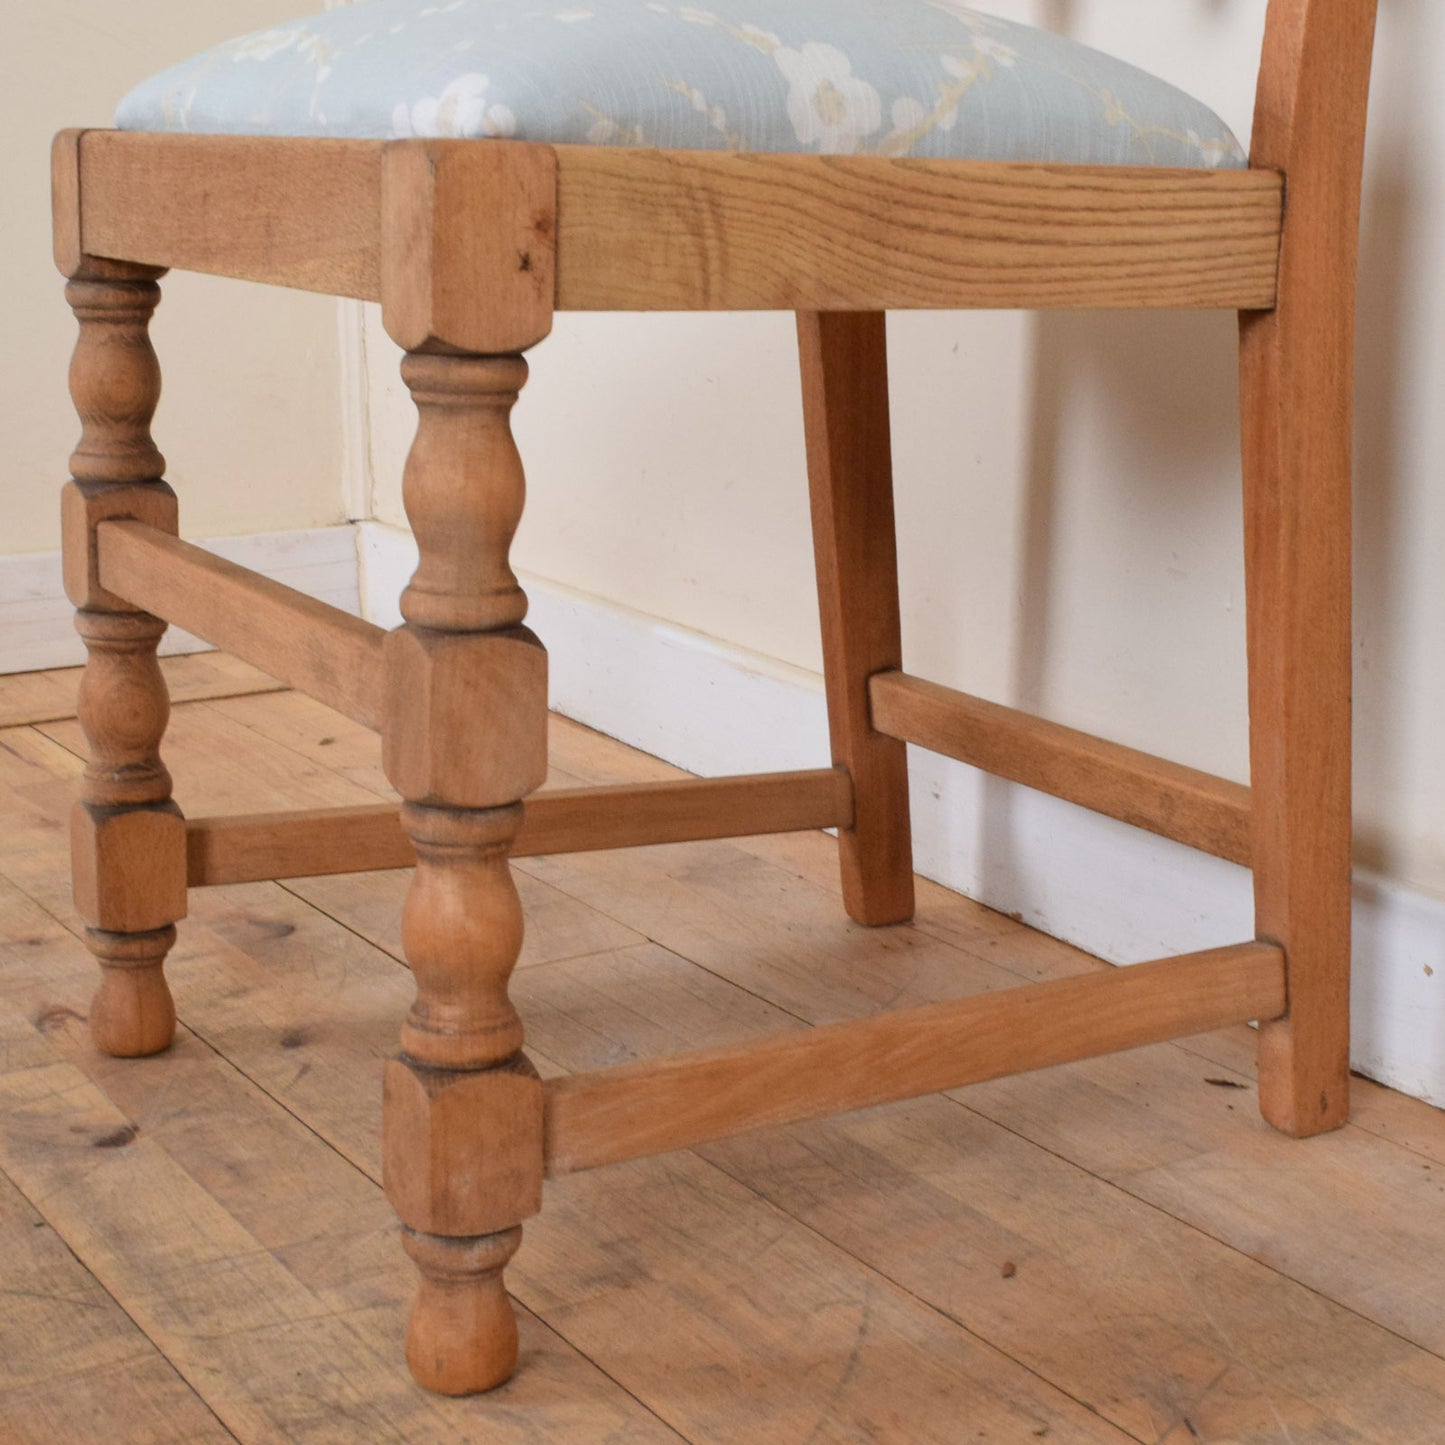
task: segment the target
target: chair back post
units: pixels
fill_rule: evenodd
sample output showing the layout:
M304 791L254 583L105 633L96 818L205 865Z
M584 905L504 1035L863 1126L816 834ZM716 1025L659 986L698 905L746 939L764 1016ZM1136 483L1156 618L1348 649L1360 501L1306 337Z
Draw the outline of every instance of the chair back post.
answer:
M1284 173L1284 208L1274 309L1241 313L1241 381L1254 884L1257 937L1282 945L1287 958L1289 1013L1259 1027L1259 1101L1265 1119L1297 1137L1337 1127L1348 1118L1350 1033L1351 429L1354 317L1363 147L1376 0L1269 0L1250 163Z
M1355 177L1354 190L1358 192L1377 0L1269 0L1256 97L1250 164L1275 169L1302 180L1312 180L1322 170L1341 178Z

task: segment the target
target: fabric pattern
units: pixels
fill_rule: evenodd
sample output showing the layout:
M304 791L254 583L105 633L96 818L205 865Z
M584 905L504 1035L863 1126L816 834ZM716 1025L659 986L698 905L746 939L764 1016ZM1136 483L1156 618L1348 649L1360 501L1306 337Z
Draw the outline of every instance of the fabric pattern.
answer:
M1246 157L1225 124L1202 103L1130 65L1049 32L992 17L953 0L723 0L710 9L664 0L364 0L356 4L230 41L150 78L121 101L116 123L131 130L383 138L435 136L697 149L1205 167L1243 166Z

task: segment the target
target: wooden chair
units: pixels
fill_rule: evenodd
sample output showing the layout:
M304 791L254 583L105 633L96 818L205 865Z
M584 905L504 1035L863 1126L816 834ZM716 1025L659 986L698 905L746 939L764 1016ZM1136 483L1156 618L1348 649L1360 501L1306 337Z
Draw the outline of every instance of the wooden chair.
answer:
M421 1278L406 1353L418 1381L451 1394L495 1387L515 1366L516 1330L501 1276L549 1176L1258 1019L1261 1109L1274 1126L1299 1137L1340 1126L1348 1112L1351 359L1359 188L1375 0L1270 0L1249 168L1223 171L675 152L479 141L313 139L65 132L53 150L56 254L80 328L70 387L84 426L64 498L65 578L89 652L79 710L92 751L73 825L75 898L103 974L90 1019L97 1046L118 1056L165 1050L176 1020L162 965L193 886L416 864L403 929L418 993L385 1076L384 1179ZM921 681L901 668L883 313L938 307L1215 307L1239 311L1252 786L1240 786ZM544 1082L529 1063L507 986L524 927L508 857L837 826L847 912L870 926L906 921L913 909L905 742L912 742L1254 868L1257 936L1232 947ZM833 766L809 772L545 793L547 665L507 558L524 491L508 416L555 309L789 309L797 312ZM178 540L176 503L148 429L161 379L146 333L163 271L173 267L380 301L420 415L404 486L421 562L401 601L406 624L389 634ZM184 819L158 751L169 709L155 645L173 621L379 732L401 806Z

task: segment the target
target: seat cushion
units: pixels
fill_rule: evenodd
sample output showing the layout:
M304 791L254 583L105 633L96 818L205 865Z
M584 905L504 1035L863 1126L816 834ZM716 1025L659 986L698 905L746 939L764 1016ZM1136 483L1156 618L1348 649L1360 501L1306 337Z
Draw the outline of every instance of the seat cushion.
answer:
M223 44L150 78L122 100L116 123L131 130L382 138L437 136L679 148L1201 167L1243 165L1245 156L1227 126L1203 104L1139 69L1052 33L993 17L949 0L725 0L711 9L661 0L366 0Z

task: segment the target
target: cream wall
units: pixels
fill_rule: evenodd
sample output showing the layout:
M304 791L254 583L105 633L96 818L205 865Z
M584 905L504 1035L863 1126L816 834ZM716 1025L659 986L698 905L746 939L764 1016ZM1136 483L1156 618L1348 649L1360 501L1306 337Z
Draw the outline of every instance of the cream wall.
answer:
M236 32L306 12L307 0L231 0L220 6L190 0L4 0L4 86L0 93L0 234L6 261L6 338L0 346L0 448L5 458L5 504L0 522L0 557L57 548L57 491L78 428L65 391L66 366L75 333L50 256L48 149L52 133L65 126L106 126L120 95L144 75ZM202 537L311 527L345 520L341 489L340 362L335 301L177 274L168 279L153 331L167 379L156 431L181 500L186 533Z
M1226 316L1060 314L1026 317L974 313L890 318L907 664L939 680L1242 779L1247 758L1232 319ZM517 557L529 571L807 669L819 666L790 318L559 316L555 334L533 353L533 374L515 418L531 486ZM1445 271L1437 262L1445 235L1445 101L1426 61L1445 52L1445 8L1383 0L1364 221L1360 333L1356 795L1360 865L1445 897L1445 771L1438 739L1445 698L1445 493L1436 472L1445 450ZM1043 21L1158 70L1211 101L1246 139L1264 0L1060 0L1035 4L993 0L997 12ZM390 345L373 320L369 330L375 515L403 523L398 480L412 422Z

